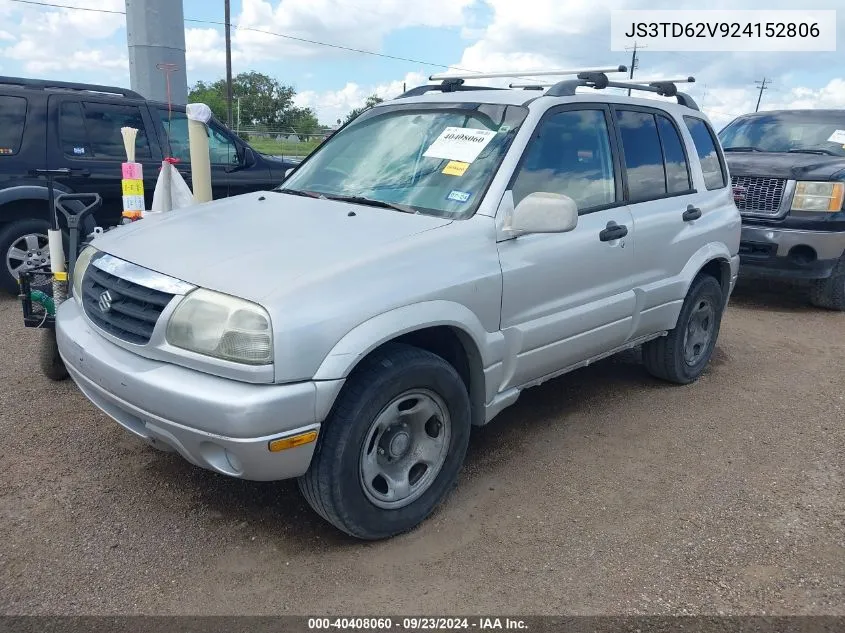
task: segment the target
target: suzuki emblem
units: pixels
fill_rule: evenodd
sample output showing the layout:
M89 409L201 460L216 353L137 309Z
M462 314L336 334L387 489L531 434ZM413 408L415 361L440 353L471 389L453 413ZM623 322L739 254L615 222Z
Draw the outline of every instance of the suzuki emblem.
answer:
M108 289L99 296L98 304L101 311L105 313L110 311L112 306L113 299Z

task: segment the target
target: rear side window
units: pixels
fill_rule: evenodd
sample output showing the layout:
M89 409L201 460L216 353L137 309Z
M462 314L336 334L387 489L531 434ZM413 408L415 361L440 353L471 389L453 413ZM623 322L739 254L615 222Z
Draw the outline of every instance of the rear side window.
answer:
M60 141L65 154L82 158L93 158L126 161L126 153L121 132L121 127L132 127L138 129L136 141L136 160L152 160L152 155L143 118L139 107L106 104L67 102L62 105L60 127Z
M25 125L27 109L27 100L21 97L11 96L0 96L0 156L17 154L20 148Z
M669 194L687 192L692 189L689 169L683 145L675 125L666 117L662 115L657 115L658 127L662 144L666 174L667 189Z
M704 177L706 188L710 190L726 187L725 171L716 148L715 136L705 121L694 117L683 117L690 132L699 157Z
M666 175L661 144L654 115L650 113L627 110L616 110L622 142L622 146L628 178L629 195L631 202L642 201L662 197L667 194Z
M69 156L84 157L92 157L93 153L88 142L83 113L81 104L77 102L64 102L61 107L60 118L60 143L64 154Z

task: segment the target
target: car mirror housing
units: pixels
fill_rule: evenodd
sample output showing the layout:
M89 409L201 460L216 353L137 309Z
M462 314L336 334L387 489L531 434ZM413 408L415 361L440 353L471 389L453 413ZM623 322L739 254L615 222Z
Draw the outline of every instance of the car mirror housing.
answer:
M577 226L578 218L578 207L576 202L566 195L546 192L535 192L523 198L515 208L512 215L510 224L506 229L517 234L544 233L560 233L572 231Z

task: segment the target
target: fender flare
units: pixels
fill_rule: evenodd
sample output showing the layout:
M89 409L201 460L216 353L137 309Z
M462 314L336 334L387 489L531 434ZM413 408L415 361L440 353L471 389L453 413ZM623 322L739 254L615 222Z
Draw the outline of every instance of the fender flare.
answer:
M25 201L43 201L45 202L49 200L49 191L47 187L42 185L21 185L6 188L0 190L0 207L6 204ZM54 184L54 191L57 195L63 193L71 193L71 189L59 184ZM38 218L48 215L46 207L43 209L39 209L37 213L29 217ZM0 217L0 221L7 221L6 218ZM15 218L16 220L25 218Z
M434 300L400 307L378 315L358 325L341 338L326 356L314 376L316 381L345 379L363 358L379 346L405 334L431 327L444 326L455 328L472 341L480 357L482 369L501 361L504 350L504 338L501 332L490 333L485 329L476 315L464 305L444 300Z

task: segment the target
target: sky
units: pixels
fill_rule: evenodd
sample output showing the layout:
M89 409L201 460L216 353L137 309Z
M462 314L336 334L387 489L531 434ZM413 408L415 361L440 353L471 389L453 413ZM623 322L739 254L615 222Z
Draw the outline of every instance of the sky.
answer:
M610 13L612 9L699 9L701 2L687 0L232 0L234 73L253 70L266 73L297 89L297 104L314 108L322 124L333 124L374 93L386 99L399 95L404 88L426 83L430 74L456 68L477 71L508 71L630 64L630 53L610 51ZM719 129L737 116L754 110L758 94L756 82L765 77L771 82L762 99L761 109L831 107L845 108L845 0L809 0L800 4L804 9L837 9L837 52L773 53L641 52L636 76L654 78L693 75L697 82L685 88ZM26 5L9 0L0 0L0 74L130 86L126 39L125 0L52 0L62 5L118 11L114 14ZM187 70L189 83L225 77L225 51L222 27L186 21ZM795 9L800 5L794 0L709 0L707 9ZM223 0L183 0L185 19L223 21ZM406 61L353 52L248 30L250 28L413 60Z

